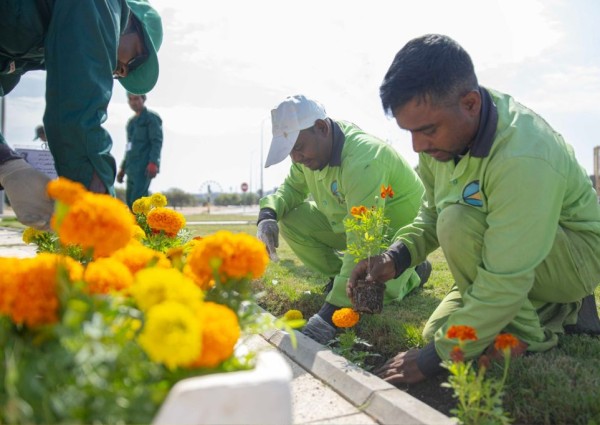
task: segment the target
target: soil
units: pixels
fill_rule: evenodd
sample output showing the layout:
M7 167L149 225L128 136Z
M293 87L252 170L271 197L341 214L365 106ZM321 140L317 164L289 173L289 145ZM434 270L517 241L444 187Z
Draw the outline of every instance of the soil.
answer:
M357 280L353 292L353 297L354 311L361 313L376 314L381 312L383 308L383 304L384 294L386 286L382 283L367 283L363 280Z

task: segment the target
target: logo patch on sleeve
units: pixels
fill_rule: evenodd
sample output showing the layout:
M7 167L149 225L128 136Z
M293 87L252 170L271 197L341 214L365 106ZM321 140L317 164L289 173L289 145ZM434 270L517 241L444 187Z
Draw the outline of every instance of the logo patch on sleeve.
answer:
M482 196L481 196L479 180L471 182L464 187L462 195L464 202L469 205L479 207L483 206Z

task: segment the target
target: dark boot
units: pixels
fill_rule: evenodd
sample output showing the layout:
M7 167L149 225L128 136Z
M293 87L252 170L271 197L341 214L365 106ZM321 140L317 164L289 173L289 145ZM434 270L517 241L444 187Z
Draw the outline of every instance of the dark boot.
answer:
M568 334L577 334L600 335L600 320L597 309L594 294L592 294L583 298L581 307L578 313L577 323L574 325L569 325L565 326L565 332Z

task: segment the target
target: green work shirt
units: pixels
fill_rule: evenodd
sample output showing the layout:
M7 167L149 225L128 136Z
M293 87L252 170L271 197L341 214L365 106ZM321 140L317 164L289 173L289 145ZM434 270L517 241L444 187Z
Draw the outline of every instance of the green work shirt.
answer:
M129 8L124 0L6 0L0 2L0 96L8 93L16 86L24 72L46 69L46 108L43 121L49 144L58 174L88 186L95 171L109 191L114 194L113 184L116 171L116 163L110 152L113 143L107 131L101 125L107 120L107 107L111 97L113 85L113 71L116 67L119 36L128 19Z
M474 154L472 149L458 161L440 162L425 154L420 154L419 172L426 189L425 201L414 223L399 230L395 238L403 242L410 252L413 266L417 264L439 246L436 231L438 214L449 206L459 204L474 208L486 215L487 229L483 237L482 262L477 268L477 277L462 295L464 306L449 317L446 327L453 324L473 326L477 329L480 347L489 345L519 311L526 300L534 282L534 270L548 255L554 243L557 225L575 232L585 232L595 236L600 253L600 208L597 197L587 173L578 163L570 146L542 118L507 95L487 89L497 109L498 121L487 152ZM435 338L436 350L441 358L447 358L456 341L447 339L444 332L437 332ZM469 357L477 353L469 352L468 345L465 354ZM535 333L544 334L539 328ZM582 263L586 259L574 259Z
M275 210L279 219L310 198L327 218L333 231L341 234L345 234L344 219L351 217L351 208L362 205L368 207L385 204L385 215L390 221L390 228L395 229L412 221L421 202L423 193L423 186L417 174L400 154L391 146L362 130L352 123L331 120L335 138L336 131L341 131L340 137L342 146L341 153L331 159L329 164L322 169L314 171L298 163L292 164L289 175L275 193L260 199L260 208L270 208ZM380 199L381 185L391 185L394 192L393 198ZM352 270L346 264L354 262L354 257L345 253L342 268ZM347 244L353 243L354 235L347 235Z
M162 121L159 115L154 112L144 108L139 116L135 116L130 119L127 124L127 144L125 157L121 167L125 170L127 175L134 174L144 174L147 166L151 161L160 167L160 159L163 140Z

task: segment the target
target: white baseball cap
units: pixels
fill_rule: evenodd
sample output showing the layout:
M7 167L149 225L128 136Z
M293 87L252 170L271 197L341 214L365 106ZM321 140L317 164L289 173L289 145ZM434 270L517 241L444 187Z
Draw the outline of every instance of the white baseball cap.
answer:
M289 155L296 142L299 132L302 130L312 127L317 119L325 119L327 116L324 107L318 102L308 98L303 95L287 96L287 98L271 111L272 129L273 136L265 164L265 168L282 161Z

